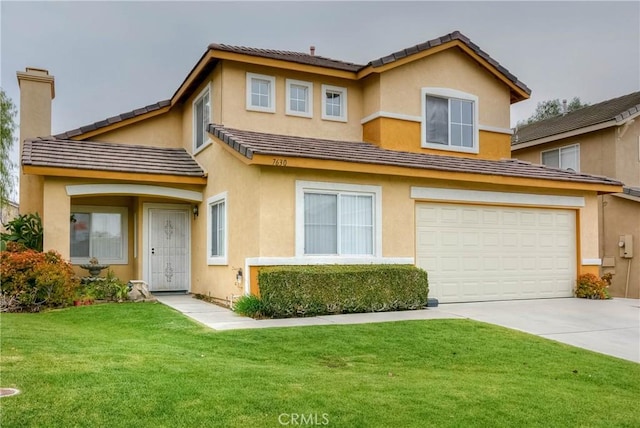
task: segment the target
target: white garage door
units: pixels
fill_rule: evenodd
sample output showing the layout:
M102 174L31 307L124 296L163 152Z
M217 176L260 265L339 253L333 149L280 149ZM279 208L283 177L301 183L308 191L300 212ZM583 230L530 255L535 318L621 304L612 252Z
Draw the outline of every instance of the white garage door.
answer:
M428 272L430 291L429 296L438 298L440 302L461 302L536 298L571 297L576 275L576 238L575 211L556 209L521 208L434 203L417 203L416 208L416 264Z

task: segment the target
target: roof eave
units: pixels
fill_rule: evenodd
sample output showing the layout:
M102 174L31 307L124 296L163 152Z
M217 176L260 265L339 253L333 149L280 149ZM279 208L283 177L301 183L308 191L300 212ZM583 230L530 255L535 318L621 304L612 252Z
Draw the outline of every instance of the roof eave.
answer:
M511 151L514 152L523 149L552 142L559 140L597 131L618 125L622 125L614 120L610 120L605 122L557 134L532 140L522 143L517 143L511 146Z
M496 67L488 61L479 55L463 41L459 39L454 39L432 47L411 53L399 59L386 63L377 65L369 64L357 73L358 80L373 74L379 74L392 69L421 59L454 47L458 47L470 56L476 61L510 88L510 101L512 104L523 100L529 99L531 91L525 84L516 79L521 86L514 82Z
M115 171L99 169L66 168L28 164L24 163L22 166L23 173L34 175L73 178L109 179L112 180L132 182L145 182L164 183L194 185L207 185L207 176L176 175L166 174L142 173Z
M210 125L209 130L218 144L246 165L273 166L274 157L278 158L288 168L297 168L349 172L372 173L374 168L376 174L421 178L444 179L450 181L470 182L556 189L587 191L592 191L599 194L618 193L623 191L623 184L589 182L569 180L511 176L507 175L487 174L459 171L451 171L435 168L416 168L403 165L394 165L365 162L358 162L336 159L308 157L302 155L296 156L267 152L255 152L251 151L227 135L214 125Z

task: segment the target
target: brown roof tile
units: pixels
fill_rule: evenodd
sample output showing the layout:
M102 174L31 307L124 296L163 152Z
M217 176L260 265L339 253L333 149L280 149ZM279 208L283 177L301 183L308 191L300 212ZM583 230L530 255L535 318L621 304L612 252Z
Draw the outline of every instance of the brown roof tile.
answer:
M640 188L632 187L624 187L623 192L625 194L632 196L639 197L640 199Z
M342 161L380 165L386 165L420 169L483 174L514 177L518 177L613 185L623 185L619 181L609 178L547 167L513 159L503 160L486 160L447 156L386 150L369 143L354 141L340 141L269 134L228 128L218 125L210 124L208 129L210 133L250 160L256 154Z
M532 91L505 68L483 51L468 38L458 31L446 35L402 50L372 61L365 65L358 64L300 52L256 48L213 43L208 46L209 50L229 52L274 59L352 72L357 72L369 66L376 68L413 54L427 50L452 40L458 40L466 45L479 56L487 61L514 84L528 94ZM171 105L172 99L167 99L150 105L114 116L104 120L62 133L53 136L56 138L66 139L151 112ZM194 79L186 93L188 94L196 88L202 79ZM208 63L201 73L209 73L216 61ZM187 96L183 94L176 102L182 102ZM189 75L196 69L195 65Z
M165 100L137 109L127 112L90 124L52 136L57 139L68 139L78 135L98 129L109 125L115 123L141 115L151 112L170 105L172 100Z
M532 91L515 76L511 73L494 59L482 50L467 37L458 31L455 31L446 35L417 45L412 47L401 50L386 56L367 63L374 68L382 66L414 53L425 51L450 41L457 40L463 43L479 56L488 62L515 85L528 94Z
M640 111L640 92L635 92L630 94L608 100L570 112L564 115L557 116L517 128L512 136L512 146L517 149L517 145L590 126L612 121L619 122Z
M52 137L25 140L22 156L22 164L34 166L120 172L174 175L178 176L205 177L206 173L190 154L182 148L164 148L148 146L62 139Z
M306 53L289 51L256 48L241 46L236 46L213 43L209 45L209 49L213 50L237 53L253 56L282 60L292 62L329 68L346 71L356 72L365 66L361 65Z

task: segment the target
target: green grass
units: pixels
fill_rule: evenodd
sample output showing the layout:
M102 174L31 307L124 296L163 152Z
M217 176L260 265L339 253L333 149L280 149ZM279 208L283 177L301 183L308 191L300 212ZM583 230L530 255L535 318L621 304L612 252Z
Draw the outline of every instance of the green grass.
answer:
M280 427L279 414L305 414L305 427L311 422L333 427L513 426L639 426L640 365L498 327L467 320L435 320L344 326L329 326L217 332L205 328L160 304L115 304L80 307L37 314L1 314L1 335L0 386L21 388L21 395L0 399L2 427L34 426L141 427ZM293 427L290 416L281 416L281 421Z

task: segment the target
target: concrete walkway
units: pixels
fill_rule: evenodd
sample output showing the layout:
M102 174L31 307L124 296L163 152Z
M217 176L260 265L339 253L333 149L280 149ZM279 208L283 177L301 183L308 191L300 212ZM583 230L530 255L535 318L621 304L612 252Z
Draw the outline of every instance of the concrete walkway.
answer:
M636 299L615 299L603 301L570 298L469 303L441 304L438 308L410 311L335 315L301 318L257 320L239 315L225 308L196 299L188 295L155 295L158 301L215 330L221 330L319 325L354 324L414 320L441 319L445 318L472 319L526 332L564 343L640 363L640 301Z

